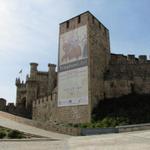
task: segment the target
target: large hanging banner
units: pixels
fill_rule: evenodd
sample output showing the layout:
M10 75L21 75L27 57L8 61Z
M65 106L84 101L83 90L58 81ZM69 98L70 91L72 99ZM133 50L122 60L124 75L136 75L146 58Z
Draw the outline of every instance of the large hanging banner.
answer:
M59 51L59 71L64 71L69 69L76 68L81 66L81 67L85 65L85 58L87 61L87 25L83 26L65 33L61 35L60 34ZM70 64L69 66L67 65Z
M88 68L87 66L85 67L79 68L63 72L60 72L58 76L58 106L66 106L83 105L87 105L88 103Z
M59 48L59 54L58 75L58 107L65 106L86 105L88 104L88 69L87 64L88 59L87 40L87 26L85 25L80 27L60 35Z

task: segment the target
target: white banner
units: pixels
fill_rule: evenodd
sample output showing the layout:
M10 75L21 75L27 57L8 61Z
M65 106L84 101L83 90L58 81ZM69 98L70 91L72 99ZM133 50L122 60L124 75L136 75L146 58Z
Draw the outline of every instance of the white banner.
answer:
M59 107L64 106L84 105L86 105L88 104L88 68L87 66L85 67L79 68L63 72L60 72L58 76L58 105Z

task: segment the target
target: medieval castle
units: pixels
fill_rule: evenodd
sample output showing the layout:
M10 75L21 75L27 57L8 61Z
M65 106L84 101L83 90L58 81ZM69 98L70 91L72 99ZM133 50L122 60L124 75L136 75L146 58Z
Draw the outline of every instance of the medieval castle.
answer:
M109 32L107 28L96 18L88 11L60 24L59 41L59 45L58 70L56 73L56 65L52 64L48 64L48 71L44 72L38 71L38 63L30 63L30 75L27 76L25 84L17 77L16 82L17 89L16 104L17 112L21 114L25 114L35 120L40 121L52 121L70 123L83 123L91 121L91 112L98 103L100 101L109 98L119 97L125 95L127 95L133 92L140 94L150 94L150 60L147 60L147 56L142 55L137 58L133 55L125 56L121 54L111 54L110 49Z

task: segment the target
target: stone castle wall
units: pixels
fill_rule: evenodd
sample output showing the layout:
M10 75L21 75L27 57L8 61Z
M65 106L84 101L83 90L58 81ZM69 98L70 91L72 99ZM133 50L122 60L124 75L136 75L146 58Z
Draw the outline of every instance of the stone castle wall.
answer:
M70 120L71 121L65 122L66 123L78 123L73 120L74 118L78 118L80 122L80 119L82 119L81 121L85 119L86 118L80 118L80 114L78 113L82 113L85 117L87 115L85 110L84 107L80 106L77 107L79 108L74 109L74 107L69 107L69 109L67 106L65 110L64 108L62 113L61 115L60 113L60 109L61 108L57 107L57 94L55 93L51 94L53 95L43 97L38 99L33 102L33 112L32 116L33 120L41 121L42 122L46 122L51 121L53 122L64 123L64 119L64 113L68 113L67 117L68 116ZM71 115L67 112L71 112L71 110L73 115L74 113L74 116ZM68 110L66 109L68 108Z
M6 100L2 98L0 98L0 111L5 111L6 109Z
M107 28L102 24L93 16L91 15L89 18L89 41L88 43L89 47L89 65L88 63L89 71L89 85L90 103L91 111L97 105L98 101L103 99L104 97L104 73L107 69L109 64L110 58L110 47L109 36L109 32Z
M135 58L135 56L133 55L123 56L125 55L113 55L115 54L111 55L111 59L109 69L106 71L105 76L105 98L109 98L118 97L124 95L126 95L133 92L140 94L149 94L150 92L150 60L145 59L147 58L147 57L143 55L139 56L139 58Z
M150 64L149 60L142 62L141 62L137 59L138 61L133 62L124 58L128 58L124 56L123 57L123 59L121 59L122 55L117 62L113 60L112 61L112 56L111 58L109 66L105 72L104 75L104 84L103 88L104 95L103 99L108 98L121 97L119 96L127 95L133 92L135 92L139 94L149 94L150 92ZM87 117L86 110L87 108L88 110L88 106L80 106L60 107L60 109L57 105L57 88L54 93L52 95L44 97L38 99L33 102L33 119L36 120L45 122L48 121L53 121L60 122L60 123L64 121L64 117L68 117L68 122L66 121L65 123L78 123L72 119L77 118L78 118L78 120L82 122ZM97 91L99 91L99 87L98 89L96 85L95 88L97 88ZM80 114L80 113L82 113L83 119Z
M53 95L42 97L44 98L40 98L34 101L33 102L33 114L32 116L33 120L37 120L42 122L46 122L48 120L55 120L57 112L56 109L57 102L56 100L56 96L54 93Z

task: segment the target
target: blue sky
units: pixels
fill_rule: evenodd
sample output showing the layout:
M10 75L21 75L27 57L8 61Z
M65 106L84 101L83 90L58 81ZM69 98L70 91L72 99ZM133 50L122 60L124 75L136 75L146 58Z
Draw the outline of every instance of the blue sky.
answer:
M83 12L88 10L92 13L109 29L110 33L111 51L114 53L133 54L138 55L143 54L150 55L150 10L149 8L150 4L150 0L90 0L58 0L60 1L52 0L0 0L0 97L7 99L10 102L15 102L16 95L15 78L19 76L19 71L23 68L23 72L21 76L22 79L25 79L25 74L29 73L29 62L35 62L39 63L39 70L47 71L47 64L51 62L52 63L57 63L58 43L58 39L59 23L64 21Z

